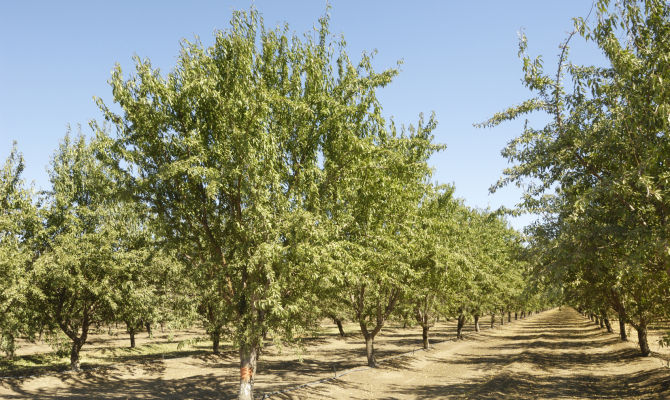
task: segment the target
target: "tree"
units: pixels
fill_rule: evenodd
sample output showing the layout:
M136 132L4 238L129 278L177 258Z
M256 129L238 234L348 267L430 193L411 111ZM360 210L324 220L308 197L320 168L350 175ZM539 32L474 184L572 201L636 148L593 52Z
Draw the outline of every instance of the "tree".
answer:
M56 326L71 340L70 365L73 370L80 370L79 352L88 339L89 328L93 323L105 321L115 308L116 290L124 272L124 265L119 259L125 256L121 243L126 239L125 225L133 223L122 203L118 201L110 170L95 158L100 140L87 145L85 137L81 134L73 139L67 134L52 159L50 174L52 189L43 211L46 229L41 245L40 253L31 272L31 287L30 296L49 328Z
M33 308L26 297L26 293L30 283L27 276L35 257L34 246L41 227L31 191L25 187L21 175L24 168L23 158L14 145L7 160L0 171L0 315L0 350L5 352L10 358L14 356L15 348L15 339L20 335L32 336L36 330L36 320Z
M212 326L225 325L221 332L240 349L240 398L251 398L258 353L266 337L287 341L314 325L318 312L318 279L326 279L328 272L323 261L326 222L321 211L319 190L334 143L347 137L350 129L363 132L377 116L367 99L376 88L387 84L395 72L373 73L366 57L362 68L356 69L348 62L343 41L335 46L329 41L328 18L321 18L316 37L289 37L286 29L267 30L256 10L234 13L229 30L217 33L212 48L184 41L176 68L163 77L149 62L136 59L137 74L126 81L118 65L110 81L115 99L122 111L119 116L98 100L102 112L119 130L113 152L118 170L126 175L138 200L148 205L160 222L160 233L193 269L212 286L205 291L210 300L200 302L203 313L213 304L212 312L223 317L211 320ZM337 60L333 58L336 47L340 50Z
M414 260L413 248L416 236L412 229L418 217L418 207L425 194L431 170L426 162L431 154L443 147L432 143L432 131L436 125L433 117L425 123L421 117L416 128L410 127L408 133L397 131L392 123L388 128L379 114L380 109L376 106L372 123L352 130L336 144L332 142L326 155L325 174L330 180L323 203L325 212L333 227L330 239L334 249L333 260L336 273L333 277L339 301L347 307L358 324L365 339L368 366L377 367L373 341L405 294L412 271L411 264ZM370 101L373 106L377 101L371 93ZM337 144L349 147L336 149Z
M171 301L175 294L179 295L175 285L184 284L178 262L157 243L151 228L151 220L144 215L140 204L124 202L121 216L125 223L116 226L115 261L118 266L118 274L112 282L113 297L111 314L108 319L125 323L130 337L130 348L136 347L135 334L145 328L151 335L151 325L161 318L161 311L168 307L170 314L179 314L179 305Z
M419 207L419 215L413 228L416 236L414 251L415 259L410 263L413 271L405 299L416 321L422 327L422 342L425 350L430 347L429 330L434 324L438 316L449 313L460 296L456 291L458 285L455 279L463 267L462 241L463 237L459 229L464 206L459 200L453 198L454 186L438 188L430 188Z
M670 147L668 136L670 94L667 83L670 76L667 57L670 40L670 8L665 1L626 1L612 5L606 0L596 2L597 22L591 26L585 19L575 19L575 30L562 45L556 75L543 73L541 58L532 59L526 55L526 40L522 38L520 52L524 62L525 84L538 96L498 114L482 125L490 127L533 111L544 111L553 118L543 129L526 128L521 136L509 143L503 154L517 164L507 170L497 187L513 182L520 184L530 179L522 205L527 210L544 213L546 229L536 230L548 234L559 246L580 240L575 247L581 251L592 248L596 236L607 237L608 241L599 249L598 262L609 262L605 265L581 262L581 273L563 275L575 279L588 276L590 285L616 297L618 312L626 305L626 318L637 330L641 353L649 355L646 333L647 326L652 320L668 313L665 299L670 293L670 251L669 230L670 202L667 166ZM599 47L608 61L605 67L574 65L568 62L568 41L576 34ZM566 70L572 79L571 92L561 83ZM567 262L554 263L567 269Z

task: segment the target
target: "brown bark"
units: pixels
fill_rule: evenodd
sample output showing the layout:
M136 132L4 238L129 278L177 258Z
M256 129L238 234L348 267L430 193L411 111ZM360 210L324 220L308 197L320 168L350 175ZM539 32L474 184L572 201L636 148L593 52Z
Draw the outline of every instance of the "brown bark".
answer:
M508 322L511 322L511 311L508 311Z
M342 321L340 319L334 318L334 322L335 322L338 328L340 336L343 337L345 337L345 333L343 329Z
M212 340L212 349L214 354L220 354L220 334L217 330L210 335L210 336Z
M608 318L604 318L604 320L608 333L613 333L613 330L610 322Z
M480 318L478 314L474 316L474 322L475 330L476 332L480 332L479 319Z
M460 314L458 318L457 331L457 339L463 339L462 333L462 329L464 325L465 321L465 316L464 314Z
M376 357L374 349L374 336L368 334L368 335L365 336L366 352L368 366L372 368L376 368L377 364Z
M628 341L627 336L625 324L625 316L621 313L619 313L619 323L620 333L620 337L622 341Z
M80 362L79 355L82 345L83 347L83 342L80 340L74 340L72 344L70 358L70 367L72 371L80 371Z
M642 322L641 324L636 327L638 335L638 340L640 351L642 356L649 356L650 352L651 352L649 347L647 335L647 329L646 322Z
M425 325L422 328L422 332L423 348L425 349L429 349L430 344L429 341L429 326Z

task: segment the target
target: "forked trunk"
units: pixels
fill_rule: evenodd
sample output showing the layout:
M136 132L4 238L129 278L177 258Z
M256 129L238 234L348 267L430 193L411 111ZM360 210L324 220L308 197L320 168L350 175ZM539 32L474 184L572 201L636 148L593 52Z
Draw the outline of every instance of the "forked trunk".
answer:
M422 332L423 346L424 349L429 349L429 344L430 346L429 339L429 327L428 325L424 325L422 328Z
M257 350L255 347L245 346L240 347L240 383L239 400L253 400L253 387L256 370L257 360Z
M376 368L377 366L376 357L374 347L374 336L369 334L365 336L366 350L366 354L367 358L368 366L372 368Z
M638 340L641 353L642 356L649 356L650 352L651 352L649 347L647 335L647 329L646 322L642 322L636 329L638 334Z
M601 315L599 323L600 327L600 328L604 328L604 319Z
M475 315L474 318L475 331L478 332L480 332L479 319L479 315Z

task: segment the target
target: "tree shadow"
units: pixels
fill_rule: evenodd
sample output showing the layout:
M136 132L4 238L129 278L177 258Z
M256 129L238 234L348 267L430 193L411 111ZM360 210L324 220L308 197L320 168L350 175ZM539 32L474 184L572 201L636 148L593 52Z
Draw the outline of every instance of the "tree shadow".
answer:
M418 399L433 399L437 398L452 399L493 399L508 398L519 399L558 398L595 398L618 399L626 398L647 399L659 399L670 398L670 375L667 370L657 369L631 374L600 376L588 374L574 375L567 377L552 376L544 377L533 374L517 372L504 372L493 377L463 383L443 385L437 384L420 386L409 389L399 386L390 389L393 393L410 395Z
M209 374L171 380L114 378L101 374L83 373L65 377L68 385L67 390L61 389L43 389L27 392L19 388L13 388L17 395L5 395L4 399L23 399L27 398L52 399L83 399L112 398L173 399L192 399L221 398L232 399L236 397L235 388L239 378L231 376L227 379L223 379L219 376Z

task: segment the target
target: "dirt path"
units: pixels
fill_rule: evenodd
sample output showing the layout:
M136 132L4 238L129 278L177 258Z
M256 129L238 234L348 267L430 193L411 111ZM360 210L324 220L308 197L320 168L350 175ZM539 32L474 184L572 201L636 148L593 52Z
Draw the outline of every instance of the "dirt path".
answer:
M439 344L431 351L409 358L395 360L378 369L352 373L328 384L302 389L280 397L287 398L412 399L458 398L487 399L542 399L546 398L577 399L612 398L670 399L670 372L657 357L640 358L634 343L621 343L615 334L609 334L583 318L574 309L564 308L560 311L555 309L505 327L501 330L485 332L474 340Z
M338 399L432 399L436 398L513 399L559 398L564 399L623 398L670 399L670 371L658 357L640 358L635 342L621 343L616 334L608 334L570 308L552 310L474 335L471 323L465 329L467 340L454 342L455 321L443 322L431 329L435 347L427 352L419 351L409 356L402 355L421 346L420 328L387 327L376 340L379 359L387 359L377 370L363 368L325 383L272 396L281 399L308 399L315 398ZM0 399L208 399L235 398L239 375L239 364L234 351L215 356L204 351L184 356L121 361L113 366L76 373L67 372L25 377L0 379ZM300 355L295 350L269 347L262 354L256 385L258 399L266 394L333 376L333 367L339 373L365 366L365 353L362 339L353 324L344 327L351 335L340 339L333 328L316 338L307 340Z

